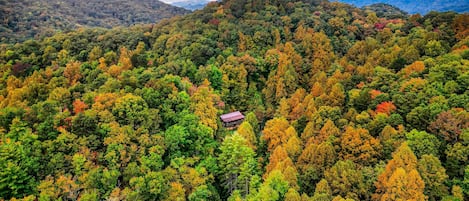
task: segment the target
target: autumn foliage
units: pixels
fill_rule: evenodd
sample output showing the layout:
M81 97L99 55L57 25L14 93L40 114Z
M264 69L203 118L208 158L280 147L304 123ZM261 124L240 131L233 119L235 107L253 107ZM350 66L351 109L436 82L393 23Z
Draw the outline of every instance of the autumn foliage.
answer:
M84 110L88 108L88 105L87 105L82 101L78 99L73 102L73 110L75 114L82 113L80 112L86 111Z
M463 200L468 197L469 131L469 56L466 20L467 14L431 12L425 15L390 15L376 8L384 5L373 5L364 9L333 1L223 0L211 2L203 9L155 24L107 29L86 28L55 33L50 36L0 46L0 200L149 200L272 201L429 200ZM236 111L245 117L229 126L219 116ZM48 20L44 13L38 17ZM129 18L116 13L119 18Z
M383 102L379 104L376 107L376 113L383 113L389 115L397 109L395 105L391 102Z

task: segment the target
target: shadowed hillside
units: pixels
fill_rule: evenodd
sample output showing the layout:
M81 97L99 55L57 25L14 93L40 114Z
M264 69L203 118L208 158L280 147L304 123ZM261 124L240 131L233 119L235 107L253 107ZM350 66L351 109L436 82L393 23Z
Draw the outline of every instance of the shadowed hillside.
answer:
M130 1L124 0L89 0L85 1L73 0L40 0L36 1L24 0L0 0L0 42L8 42L21 41L28 38L50 35L56 31L62 31L74 29L80 27L100 27L109 28L117 26L125 26L142 23L154 23L162 19L171 17L188 13L189 11L182 8L175 7L156 0L134 0Z

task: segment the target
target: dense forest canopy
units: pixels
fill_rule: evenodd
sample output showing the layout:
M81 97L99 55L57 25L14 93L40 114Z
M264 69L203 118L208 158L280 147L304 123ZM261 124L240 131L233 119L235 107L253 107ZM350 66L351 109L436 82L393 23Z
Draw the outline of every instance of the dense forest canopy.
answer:
M468 200L469 189L469 15L450 12L389 18L345 4L318 0L227 0L211 3L201 10L155 24L107 29L79 29L45 38L0 46L0 200L178 200L346 200ZM218 115L239 110L247 117L236 130L228 130L222 126Z
M68 31L83 27L93 27L110 28L118 26L126 26L143 23L145 24L154 23L162 19L189 13L187 10L169 5L157 0L85 0L87 1L75 0L0 0L0 42L21 42L35 37L38 38L52 35L58 31Z

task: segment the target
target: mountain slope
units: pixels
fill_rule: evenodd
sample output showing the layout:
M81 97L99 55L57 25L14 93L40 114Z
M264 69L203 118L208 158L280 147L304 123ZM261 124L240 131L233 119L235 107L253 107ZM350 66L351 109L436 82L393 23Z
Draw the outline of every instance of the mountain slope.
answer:
M425 14L431 11L453 11L461 13L465 12L469 12L469 1L467 0L456 1L452 0L437 0L433 1L421 0L415 0L411 1L407 0L339 0L337 1L348 3L360 7L377 3L384 3L393 5L398 7L403 10L412 14L416 13Z
M2 20L0 22L0 42L14 42L37 36L49 35L57 30L68 30L80 27L100 27L109 28L117 26L125 26L142 23L153 23L165 18L169 18L174 16L188 13L189 11L182 8L175 7L156 0L136 0L132 1L118 0L91 0L87 1L67 0L45 0L33 1L21 0L17 1L9 0L0 0L0 16Z

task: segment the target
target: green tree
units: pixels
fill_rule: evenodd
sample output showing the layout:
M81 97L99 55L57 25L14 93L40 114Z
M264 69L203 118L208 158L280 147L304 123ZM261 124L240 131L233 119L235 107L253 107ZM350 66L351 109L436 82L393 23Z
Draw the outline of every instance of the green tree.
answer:
M407 142L409 146L413 151L418 158L425 154L430 154L435 156L438 157L441 144L441 143L436 136L426 133L428 132L422 131L418 131L414 129L415 130L413 130L406 134Z
M300 184L306 192L314 192L315 185L314 184L320 180L323 176L324 171L328 168L333 166L337 160L337 155L334 148L332 144L328 142L324 142L318 145L312 143L307 145L299 157L296 165L299 168L300 172L299 176L300 180Z
M252 195L254 201L255 200L276 201L284 200L286 194L289 188L288 182L284 180L284 176L280 171L276 170L273 170L269 175L265 181L260 187L258 193L257 191L255 195Z
M457 142L453 145L447 145L447 149L445 151L446 156L445 167L447 171L447 174L451 177L460 177L465 174L464 173L464 165L468 163L469 147L469 132L465 131L461 136L462 141L461 142Z
M330 185L332 192L332 194L337 195L337 194L342 196L345 198L350 198L356 200L362 200L367 199L368 191L364 183L364 178L361 172L357 168L356 164L351 161L347 160L348 161L339 161L333 166L328 170L326 170L324 174L326 179Z
M164 193L170 188L166 185L167 181L164 176L161 172L148 172L143 176L135 177L131 179L129 184L132 190L127 196L127 199L155 200L163 198Z
M259 133L259 129L260 129L259 125L259 121L256 116L253 112L250 112L246 115L245 120L245 121L249 123L252 126L253 130L255 133Z
M250 178L255 175L257 164L254 151L248 145L245 138L236 133L231 136L227 136L224 140L220 147L221 153L218 158L219 168L220 166L220 178L223 182L223 185L229 194L232 194L234 190L239 190L243 196L247 195L249 192L249 188Z
M199 122L197 117L193 114L189 114L186 110L185 112L180 113L180 123L174 125L168 128L163 134L164 138L164 142L166 146L169 159L172 159L185 156L196 156L205 157L213 154L215 148L217 144L214 139L213 132L211 128L204 125Z
M123 125L130 125L136 128L141 126L148 120L150 116L147 103L140 96L136 96L131 94L127 94L117 99L116 99L114 107L112 108L112 112L116 118L119 123Z
M427 43L425 47L425 54L428 56L435 57L443 54L447 51L446 50L439 41L432 40Z
M444 168L441 164L440 160L436 156L432 155L422 155L418 163L418 170L422 178L425 183L425 194L429 200L440 200L444 196L448 194L448 189L445 185L446 180L447 182L448 177Z
M12 122L10 130L7 134L0 134L1 139L0 144L0 198L9 199L14 197L21 198L27 195L34 194L37 183L38 170L40 169L39 152L40 143L37 140L37 135L33 134L30 128L28 128L26 124L22 122L16 117Z

